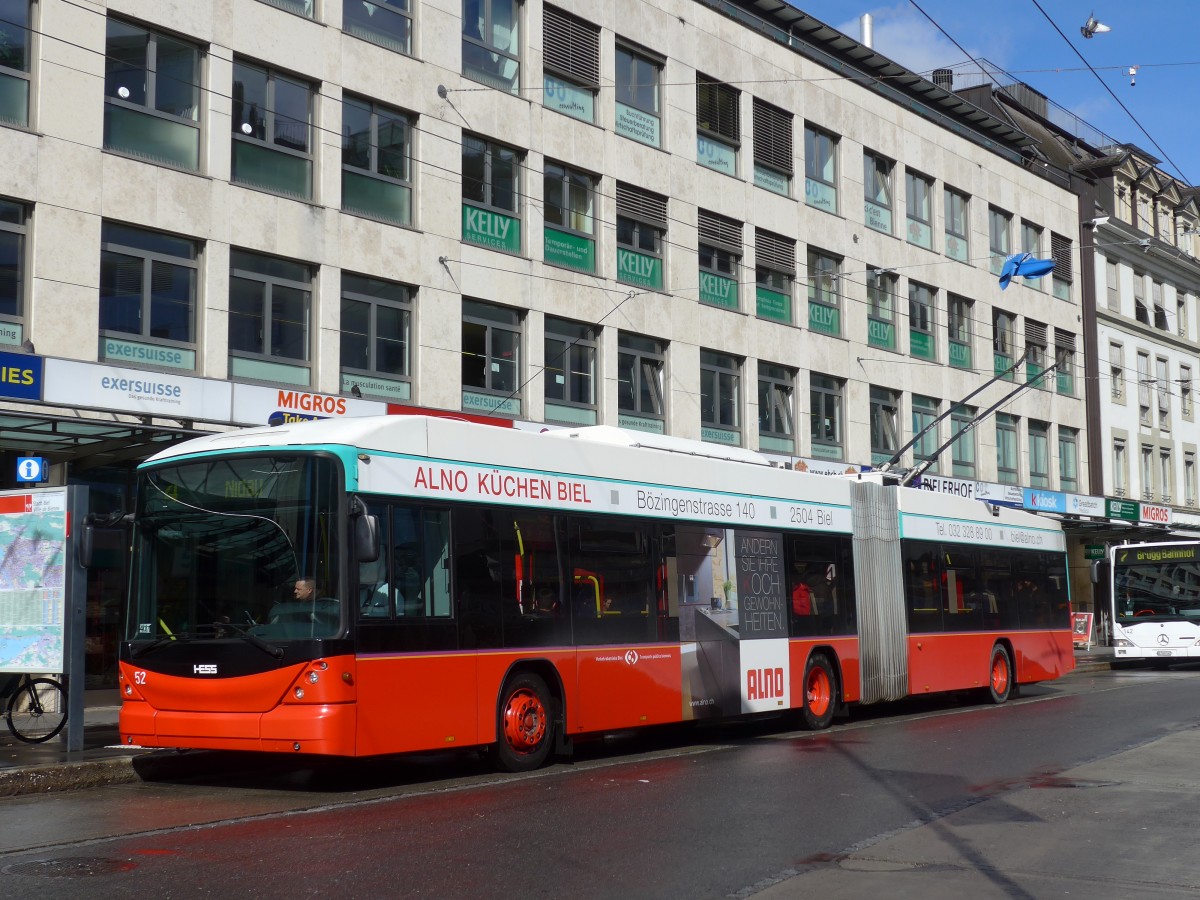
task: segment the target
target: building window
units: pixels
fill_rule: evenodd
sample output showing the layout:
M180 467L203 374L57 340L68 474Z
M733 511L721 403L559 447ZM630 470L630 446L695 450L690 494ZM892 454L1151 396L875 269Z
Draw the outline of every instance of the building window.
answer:
M1056 388L1059 395L1074 396L1075 378L1075 358L1076 354L1075 341L1075 335L1056 328L1055 337Z
M730 445L741 445L740 422L740 361L733 356L702 349L700 353L701 403L701 435L703 440Z
M1122 400L1124 392L1123 349L1121 345L1112 343L1109 350L1111 395L1114 400Z
M1047 342L1046 325L1026 319L1025 327L1026 367L1026 381L1041 389L1046 389L1047 385L1042 376L1047 366Z
M311 124L313 87L308 83L259 66L234 60L234 72L232 117L232 181L251 187L303 200L311 200L313 179L312 128Z
M1187 304L1185 295L1177 289L1176 294L1176 332L1179 337L1187 337L1188 333Z
M869 267L867 277L868 319L868 340L871 345L891 350L896 350L895 304L897 285L897 277L889 271Z
M1059 490L1066 492L1075 492L1079 489L1078 472L1078 431L1064 426L1059 426L1058 433L1059 483Z
M314 18L314 0L260 0L268 5L274 6L300 16L311 19Z
M887 462L893 457L899 446L899 393L885 388L870 386L870 408L869 412L872 465L880 465Z
M737 176L737 157L740 144L740 91L728 85L698 74L696 87L697 119L697 161L702 165L731 176Z
M1116 262L1112 260L1106 260L1106 280L1107 302L1109 310L1120 312L1120 297L1118 271L1118 267Z
M947 306L947 328L950 365L957 368L969 369L973 368L973 356L971 346L971 323L973 312L973 302L965 297L949 294Z
M1184 458L1185 505L1190 508L1196 507L1197 491L1196 468L1196 454L1193 452L1185 452Z
M595 328L589 325L546 316L545 325L543 376L546 420L593 426L597 422L596 381L597 334Z
M1124 439L1114 439L1113 446L1113 467L1112 471L1113 487L1113 494L1117 497L1125 497L1127 489L1127 474L1126 443Z
M759 450L771 452L796 453L793 412L795 372L782 366L760 361L758 365Z
M520 155L516 150L469 135L463 135L462 183L463 187L462 234L464 241L515 254L522 252L521 221L518 208Z
M664 384L666 353L666 342L621 331L618 337L617 379L618 395L618 426L656 433L665 433L665 407Z
M834 335L840 335L840 259L830 256L819 250L811 248L807 252L808 274L808 310L809 328L814 331Z
M522 411L519 383L523 327L521 314L515 310L464 298L462 302L462 375L463 410L485 414L520 415Z
M1166 431L1170 430L1170 399L1171 385L1169 377L1168 359L1161 357L1155 359L1158 404L1159 426L1160 430Z
M755 229L756 249L756 312L759 317L787 323L792 323L792 302L795 273L795 241L760 229Z
M0 4L0 123L22 127L29 126L29 113L31 76L30 29L32 0L3 0Z
M0 198L0 344L20 345L25 337L20 320L23 315L27 276L26 239L28 231L26 206Z
M1071 239L1052 232L1051 237L1051 256L1055 263L1052 275L1052 287L1053 295L1058 299L1071 302L1071 288L1073 280L1073 249Z
M1041 257L1042 241L1042 228L1022 219L1020 226L1020 234L1021 238L1020 251L1037 257Z
M615 49L615 102L616 106L615 133L654 147L661 147L660 83L663 66L662 59L618 42Z
M912 395L912 421L913 437L917 440L913 447L914 461L931 461L929 471L938 472L938 460L934 455L940 445L938 428L934 424L940 413L940 402L934 398L918 395Z
M948 257L965 263L969 261L969 197L947 186L944 190L944 214L945 252Z
M230 370L232 377L309 386L310 318L313 273L309 265L234 249L231 253L229 332Z
M1150 372L1149 354L1138 352L1137 358L1138 393L1139 405L1139 422L1145 426L1152 426L1151 406L1152 399L1152 382Z
M974 479L976 475L976 464L975 441L973 424L977 415L977 409L969 406L957 406L951 413L950 418L953 441L951 446L952 454L952 475L956 477Z
M343 30L347 33L402 54L411 54L412 13L411 0L345 0L343 7Z
M1010 235L1011 215L995 207L989 207L989 239L990 269L992 274L999 275L1002 270L1004 261L1011 253Z
M844 456L843 439L844 381L812 372L810 378L810 436L813 456L824 459L842 460Z
M1162 331L1170 331L1165 308L1163 302L1163 285L1159 282L1153 280L1151 284L1152 290L1152 302L1155 328Z
M739 287L738 278L742 249L742 223L705 210L698 210L699 298L700 302L735 310L739 309Z
M908 242L927 249L932 249L932 205L933 181L920 174L906 170L905 180L906 184L906 216L907 224L906 233Z
M864 170L864 220L867 227L886 234L893 234L893 188L892 183L894 163L889 159L868 151L863 154Z
M1014 365L1015 329L1015 317L1011 314L998 309L993 309L993 336L994 374L999 377ZM1005 380L1011 381L1015 380L1015 375L1011 372L1004 376Z
M1153 464L1154 448L1150 445L1144 443L1141 447L1140 464L1141 499L1145 501L1152 501L1154 497L1154 486L1153 481L1154 473Z
M412 194L413 184L411 172L413 117L394 109L346 94L343 100L342 147L342 208L347 211L395 224L412 225Z
M996 434L998 481L1004 484L1019 484L1018 419L1008 414L998 413L996 417Z
M1170 449L1164 447L1159 450L1160 499L1162 503L1167 504L1171 502L1173 494L1173 469Z
M194 171L199 170L201 53L198 47L110 17L106 22L104 148L152 162ZM5 9L12 4L4 3L0 9Z
M936 358L935 313L936 300L934 290L927 286L909 281L909 292L910 352L912 356L923 359L932 360Z
M837 183L837 138L831 134L806 126L805 131L805 199L807 205L834 214L838 213Z
M1184 419L1190 420L1192 417L1192 371L1190 366L1180 364L1179 388L1181 415Z
M544 259L548 263L588 272L595 272L596 266L594 227L594 203L596 180L592 175L547 160L544 165Z
M595 122L595 99L599 84L599 27L546 4L543 8L543 33L544 73L543 105L547 108L589 122Z
M463 18L462 75L503 91L516 94L520 84L520 27L521 3L516 0L463 0Z
M360 394L395 401L412 400L411 379L411 341L413 288L399 283L343 272L341 280L341 392L351 392L356 386Z
M664 270L663 249L667 226L667 198L618 182L616 188L617 224L616 232L617 246L617 281L655 290L662 290L664 285Z
M102 358L122 362L192 370L196 368L195 331L195 313L199 244L186 238L104 221L101 228L100 323Z
M1145 275L1136 271L1133 275L1133 289L1135 305L1135 321L1146 325L1150 325L1150 318L1144 295L1144 291Z
M1028 425L1029 457L1029 467L1030 485L1035 488L1050 488L1048 436L1050 427L1044 422L1030 421Z
M791 114L768 104L757 98L753 98L754 173L754 183L758 186L784 196L790 196L793 171L793 118Z

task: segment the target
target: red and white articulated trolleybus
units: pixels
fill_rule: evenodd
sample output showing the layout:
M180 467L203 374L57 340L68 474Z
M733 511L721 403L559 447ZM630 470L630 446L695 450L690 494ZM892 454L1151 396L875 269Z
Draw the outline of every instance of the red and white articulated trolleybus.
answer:
M127 637L121 647L121 734L128 744L360 756L465 746L491 747L499 766L516 771L537 767L577 738L644 725L795 710L810 728L826 727L838 707L972 687L999 704L1020 684L1057 678L1074 666L1063 536L1056 521L983 503L869 481L817 476L774 467L752 452L603 427L535 434L437 418L396 416L307 422L203 437L161 452L140 467Z

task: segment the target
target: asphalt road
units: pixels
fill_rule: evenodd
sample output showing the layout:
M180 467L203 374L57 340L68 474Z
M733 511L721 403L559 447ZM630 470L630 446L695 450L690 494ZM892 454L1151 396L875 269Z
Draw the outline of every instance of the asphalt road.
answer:
M437 897L706 898L775 893L794 875L920 825L945 819L1029 786L1054 786L1066 771L1193 728L1200 722L1200 669L1087 673L1033 688L1003 708L965 704L942 699L862 711L822 733L784 731L780 724L660 731L583 747L574 760L527 776L496 775L471 754L307 766L301 759L211 754L161 755L142 762L146 783L0 801L0 897ZM1072 837L1064 827L1062 853L1071 853Z

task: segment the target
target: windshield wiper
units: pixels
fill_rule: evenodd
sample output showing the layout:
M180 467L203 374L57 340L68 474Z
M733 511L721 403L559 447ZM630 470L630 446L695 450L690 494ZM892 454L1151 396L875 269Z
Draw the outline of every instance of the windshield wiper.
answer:
M219 633L227 628L241 638L274 658L279 659L284 656L284 648L269 643L245 628L231 622L217 622L201 627L217 629L218 637L223 636Z
M145 655L165 644L173 641L186 642L192 640L191 636L186 631L171 635L161 635L146 646L132 649L130 654L131 658L135 659Z

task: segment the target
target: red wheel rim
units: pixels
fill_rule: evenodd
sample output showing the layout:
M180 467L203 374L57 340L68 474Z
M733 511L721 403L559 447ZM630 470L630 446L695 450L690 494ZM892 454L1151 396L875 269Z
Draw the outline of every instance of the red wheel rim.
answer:
M519 753L529 753L537 749L546 734L547 720L546 708L537 694L526 689L521 689L509 696L504 708L502 718L504 736L509 747Z
M825 670L819 667L814 667L808 674L806 682L806 703L810 711L818 717L823 716L829 710L832 700L832 688L831 681Z
M998 695L1002 695L1006 692L1009 682L1009 671L1006 658L1002 653L997 653L993 660L991 674L991 685L994 692Z

